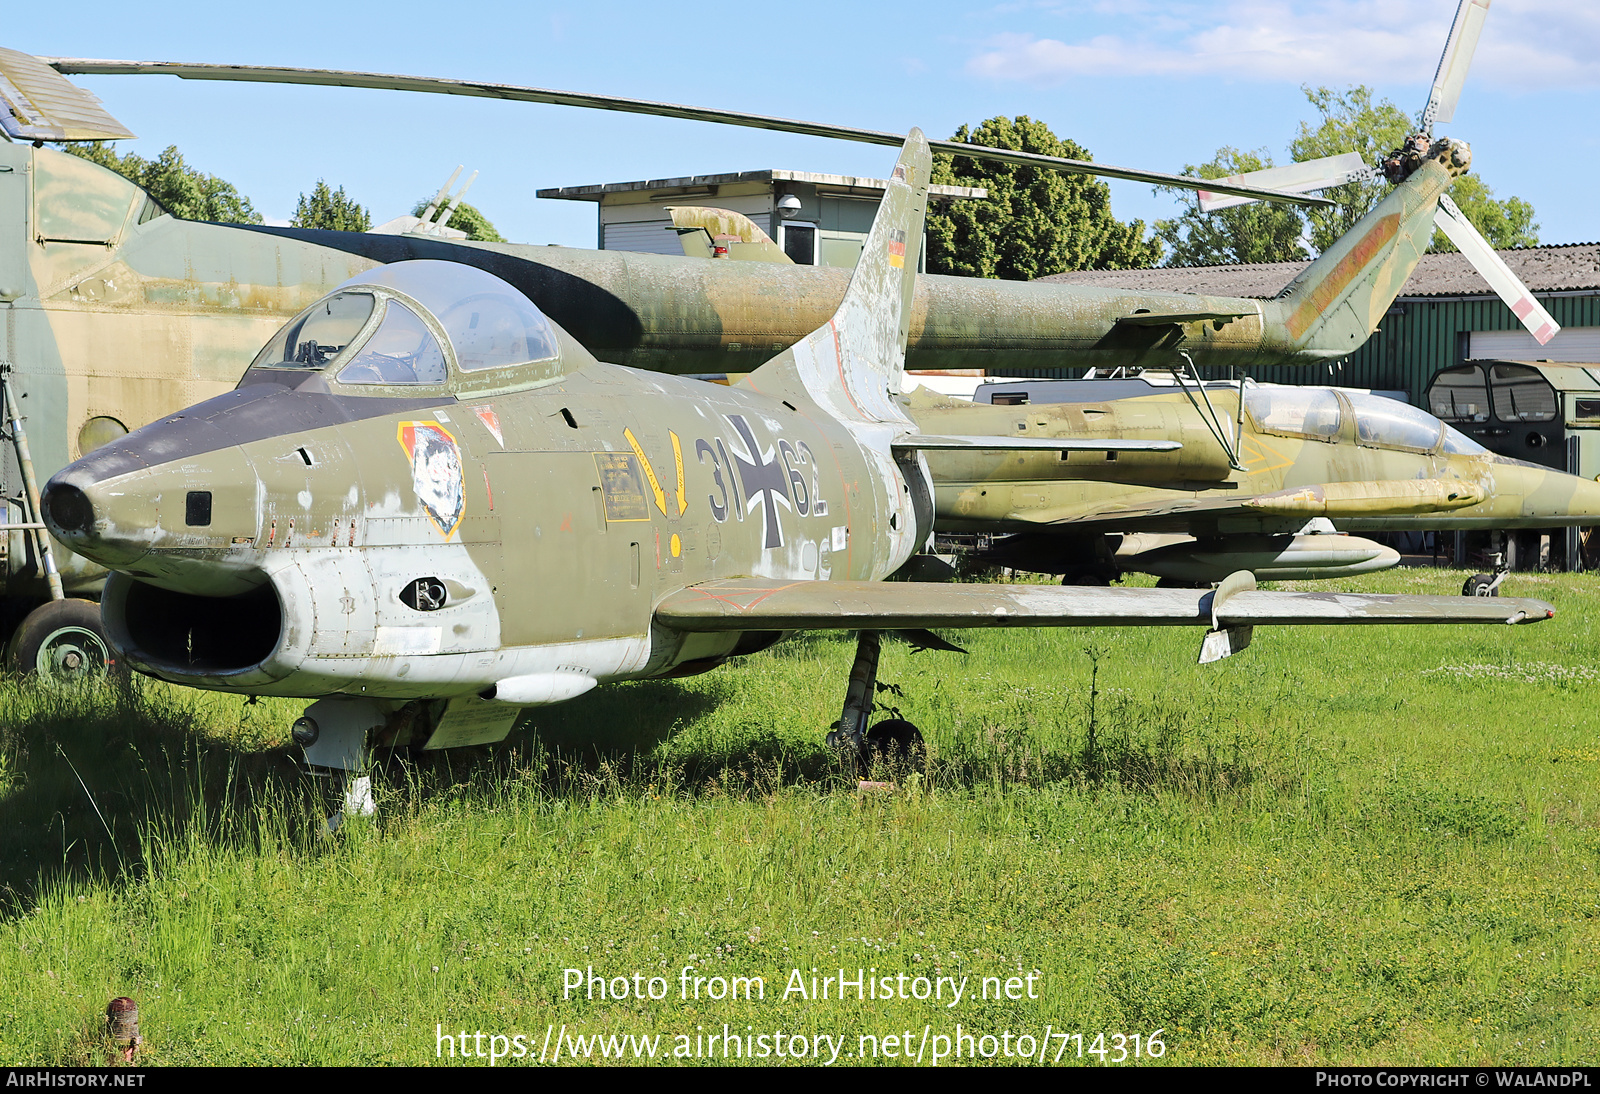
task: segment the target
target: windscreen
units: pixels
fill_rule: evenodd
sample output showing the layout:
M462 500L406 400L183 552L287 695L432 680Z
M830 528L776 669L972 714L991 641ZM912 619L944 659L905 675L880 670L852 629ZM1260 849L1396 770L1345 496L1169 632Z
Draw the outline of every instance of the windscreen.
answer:
M1483 422L1488 420L1490 406L1485 375L1481 366L1468 365L1443 371L1436 376L1428 392L1429 407L1434 415L1447 422Z
M319 370L330 364L352 341L372 314L376 302L373 294L362 292L339 292L322 299L292 320L265 346L252 363L251 367L284 368Z
M1489 377L1495 416L1505 422L1536 421L1551 421L1557 416L1557 404L1554 389L1541 375L1537 369L1528 366L1500 363L1491 365Z

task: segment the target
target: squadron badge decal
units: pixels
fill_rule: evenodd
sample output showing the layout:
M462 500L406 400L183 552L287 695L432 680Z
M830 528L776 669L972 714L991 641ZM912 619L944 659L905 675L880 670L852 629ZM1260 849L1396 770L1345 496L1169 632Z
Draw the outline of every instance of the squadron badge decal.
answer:
M439 423L428 421L413 421L399 423L398 438L411 463L414 492L431 520L445 537L452 535L460 524L465 508L464 473L460 452L454 436Z

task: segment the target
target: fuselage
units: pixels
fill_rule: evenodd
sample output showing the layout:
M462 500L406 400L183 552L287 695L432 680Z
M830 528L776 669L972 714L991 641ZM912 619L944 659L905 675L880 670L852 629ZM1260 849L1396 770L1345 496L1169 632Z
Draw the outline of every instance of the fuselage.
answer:
M289 363L251 368L238 388L106 445L57 475L46 492L46 519L69 547L117 571L108 582L103 607L109 636L138 667L168 680L256 694L312 696L341 692L398 699L476 693L498 680L564 673L602 682L710 666L751 641L738 634L679 636L652 625L652 606L665 593L705 580L747 576L805 580L881 578L911 552L901 484L839 423L796 394L779 397L600 363L557 327L559 368L540 362L475 372L452 365L437 383L377 384L352 380L367 352L333 376ZM856 547L900 542L893 552Z
M1420 410L1379 397L1313 388L1273 388L1248 386L1243 416L1237 391L1216 388L1096 402L995 406L926 397L913 401L911 412L922 430L1044 437L1168 437L1181 440L1184 448L1172 453L1047 453L931 453L938 528L948 531L1087 531L1184 533L1197 536L1292 532L1314 516L1326 516L1344 531L1541 527L1600 524L1600 483L1493 454ZM1250 506L1242 500L1302 491L1306 496ZM1232 467L1223 441L1234 448L1240 468Z

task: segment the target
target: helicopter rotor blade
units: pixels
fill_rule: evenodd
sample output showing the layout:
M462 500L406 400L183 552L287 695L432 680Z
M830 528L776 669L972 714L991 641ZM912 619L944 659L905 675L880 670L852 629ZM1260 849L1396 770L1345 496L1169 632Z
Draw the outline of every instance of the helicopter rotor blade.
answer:
M1292 193L1298 193L1327 188L1377 177L1377 170L1364 162L1359 153L1352 152L1334 156L1298 162L1208 181L1219 183L1263 188ZM1199 190L1199 203L1202 213L1249 203L1254 199L1223 194L1208 190Z
M1530 290L1503 261L1496 252L1447 195L1441 195L1435 217L1436 226L1450 239L1541 345L1547 344L1560 328L1554 319L1534 298Z
M1430 93L1430 98L1422 116L1422 131L1431 139L1434 122L1448 123L1452 120L1483 26L1491 0L1460 0Z
M63 75L164 74L182 78L355 87L459 95L601 109L734 125L897 147L904 143L904 134L811 122L740 112L586 93L470 81L362 72L264 66L99 60L66 58L39 58ZM1075 174L1085 174L1184 189L1204 189L1256 199L1312 206L1332 206L1330 200L1242 185L1238 186L1164 173L950 141L929 141L932 151Z

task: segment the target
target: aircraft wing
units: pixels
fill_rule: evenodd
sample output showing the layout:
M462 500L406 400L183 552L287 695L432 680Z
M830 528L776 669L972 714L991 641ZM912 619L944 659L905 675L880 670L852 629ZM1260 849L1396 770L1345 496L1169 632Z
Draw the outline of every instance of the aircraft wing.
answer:
M679 632L818 629L885 630L991 627L1100 626L1202 626L1230 628L1270 624L1322 624L1527 623L1553 617L1553 607L1533 599L1270 591L1257 590L1247 574L1233 576L1217 590L1158 589L860 581L784 581L756 578L729 579L702 583L668 595L656 606L656 621Z

